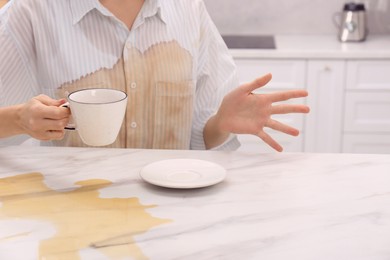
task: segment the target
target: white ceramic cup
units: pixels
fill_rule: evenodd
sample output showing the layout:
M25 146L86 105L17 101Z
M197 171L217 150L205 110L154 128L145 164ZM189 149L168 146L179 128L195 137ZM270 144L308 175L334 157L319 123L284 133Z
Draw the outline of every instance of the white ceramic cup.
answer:
M68 103L63 105L70 108L74 124L70 124L64 129L73 130L77 130L80 137L84 143L90 146L105 146L111 144L116 140L122 124L126 110L127 102L127 94L124 92L119 90L103 88L92 88L90 89L84 89L73 92L68 95Z

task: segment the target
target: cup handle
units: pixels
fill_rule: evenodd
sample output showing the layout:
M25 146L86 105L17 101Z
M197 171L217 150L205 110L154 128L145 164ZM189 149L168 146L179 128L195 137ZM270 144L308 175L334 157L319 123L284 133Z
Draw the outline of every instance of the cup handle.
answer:
M66 127L63 129L70 130L76 130L76 126L75 123L73 123L72 117L70 117L70 121ZM67 102L61 105L59 106L62 107L70 109L69 102Z

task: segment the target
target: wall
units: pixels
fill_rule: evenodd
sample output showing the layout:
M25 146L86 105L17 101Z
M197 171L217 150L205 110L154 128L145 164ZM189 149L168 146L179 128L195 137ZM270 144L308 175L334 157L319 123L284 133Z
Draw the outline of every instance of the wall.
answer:
M314 34L318 33L323 34L333 34L338 32L333 22L332 18L334 14L342 10L344 3L349 1L337 0L243 0L239 1L233 0L204 0L211 16L222 34ZM365 0L356 2L363 2L367 8L368 26L370 33L375 34L390 34L390 0Z

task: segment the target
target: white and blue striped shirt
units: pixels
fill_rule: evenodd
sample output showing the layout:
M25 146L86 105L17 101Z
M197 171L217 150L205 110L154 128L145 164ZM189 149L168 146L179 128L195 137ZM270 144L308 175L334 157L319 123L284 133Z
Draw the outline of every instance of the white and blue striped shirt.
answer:
M66 97L68 93L78 89L92 87L107 87L120 89L127 92L129 99L126 117L117 141L111 146L116 147L169 149L205 149L203 137L203 129L207 121L217 110L224 95L238 84L234 62L201 0L146 0L139 14L130 30L97 0L13 0L0 11L0 107L25 102L32 97L42 93L55 98ZM69 132L62 141L55 145L84 146L77 134ZM219 149L233 149L239 146L236 138L230 138Z

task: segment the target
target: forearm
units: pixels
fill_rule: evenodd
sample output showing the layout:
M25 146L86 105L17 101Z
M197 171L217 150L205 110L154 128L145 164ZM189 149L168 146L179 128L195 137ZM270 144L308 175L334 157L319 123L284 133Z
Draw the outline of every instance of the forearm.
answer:
M21 129L19 122L18 124L19 118L20 105L16 105L14 106L4 107L0 107L0 138L3 138L12 136L20 134L23 134L22 127Z
M216 115L213 115L207 122L204 128L203 132L206 149L211 149L220 145L224 143L228 138L230 134L229 132L223 130Z

